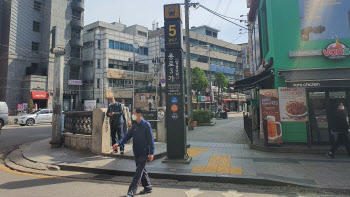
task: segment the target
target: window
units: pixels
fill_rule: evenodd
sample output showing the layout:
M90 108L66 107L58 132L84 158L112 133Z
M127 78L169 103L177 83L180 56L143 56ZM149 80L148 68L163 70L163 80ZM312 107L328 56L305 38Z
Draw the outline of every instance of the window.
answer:
M96 103L100 103L100 99L98 97L96 100Z
M110 49L114 49L114 41L113 40L109 40L109 47Z
M81 67L77 66L70 65L70 77L68 78L73 79L79 79L80 72L80 68Z
M124 50L124 43L120 42L120 50Z
M120 42L116 41L114 43L114 49L117 49L118 51L119 47L119 43Z
M163 48L161 48L161 52L165 52L165 49Z
M213 32L213 37L217 38L217 33L215 32Z
M148 55L148 48L145 47L144 50L144 55Z
M147 33L142 31L137 31L138 35L140 36L147 37Z
M38 32L40 32L40 22L34 21L33 22L33 31Z
M41 10L42 3L38 1L34 1L34 10L40 12Z
M145 96L140 96L140 101L145 101L146 100Z
M97 62L97 68L100 69L100 59L98 59Z
M73 9L72 12L72 17L73 15L72 19L76 21L79 20L81 20L81 12L77 10Z
M128 51L130 50L130 45L129 44L125 44L125 49L123 50Z
M134 47L131 43L130 45L130 52L133 52L134 51Z
M206 35L211 36L212 36L212 32L208 30L206 30Z
M97 79L97 88L100 88L100 79Z
M101 42L102 41L98 40L98 49L101 49Z
M35 52L39 52L40 44L41 43L33 42L32 43L32 51Z

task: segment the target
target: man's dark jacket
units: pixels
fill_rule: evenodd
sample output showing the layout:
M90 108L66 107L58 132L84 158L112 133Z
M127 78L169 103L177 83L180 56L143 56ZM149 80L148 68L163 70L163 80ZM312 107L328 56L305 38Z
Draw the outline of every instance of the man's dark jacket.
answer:
M348 133L349 126L348 125L345 113L344 112L344 111L338 109L332 114L331 119L331 125L330 125L333 132L342 133Z
M118 146L122 145L126 142L132 138L133 138L133 149L135 157L153 155L155 150L153 134L152 129L150 123L146 121L142 118L139 123L133 125L128 133L124 136L122 140L119 141Z
M110 104L107 111L107 116L111 118L110 119L111 126L118 126L123 123L124 123L123 116L123 109L121 104L117 102L115 103L110 103ZM108 114L112 112L114 112L113 116L111 116Z

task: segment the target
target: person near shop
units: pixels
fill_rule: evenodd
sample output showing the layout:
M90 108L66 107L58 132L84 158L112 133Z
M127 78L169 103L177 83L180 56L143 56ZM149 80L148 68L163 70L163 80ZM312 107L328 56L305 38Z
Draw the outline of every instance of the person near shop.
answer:
M147 158L151 163L155 157L153 156L155 149L153 133L150 123L143 119L142 112L141 108L137 108L133 110L132 119L136 121L137 123L131 127L130 131L117 143L113 145L113 149L116 149L132 138L133 138L133 150L135 157L136 167L136 171L133 179L129 187L127 195L129 197L135 195L138 188L139 183L141 182L144 189L139 193L142 194L151 193L153 188L152 188L147 171L145 167L146 166Z
M350 145L348 136L350 131L348 123L344 111L344 107L343 103L337 103L337 108L331 116L330 118L331 138L331 149L327 154L328 158L333 158L335 157L335 153L342 139L342 141L343 141L349 156L350 158Z
M107 116L110 117L110 122L112 145L116 144L118 140L119 138L119 140L123 138L123 125L124 122L123 115L124 117L123 108L121 104L122 103L116 102L114 97L110 97L112 98L109 98L109 104L107 112ZM124 154L124 146L120 146L120 153L123 154ZM116 149L115 148L114 153L118 153L118 150Z
M123 115L124 113L123 119L124 121L123 126L123 130L124 134L126 134L128 130L129 127L130 129L131 125L131 117L130 113L129 108L125 106L125 101L123 98L121 102L123 109Z

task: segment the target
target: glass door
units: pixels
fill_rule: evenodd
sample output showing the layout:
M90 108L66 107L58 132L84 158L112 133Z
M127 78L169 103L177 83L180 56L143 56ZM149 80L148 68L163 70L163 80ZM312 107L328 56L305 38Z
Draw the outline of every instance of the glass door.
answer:
M327 102L327 92L323 91L319 91L321 92L309 92L309 100L308 104L310 123L310 128L312 143L315 144L325 144L329 142L328 120L327 115L327 111L328 107Z
M332 92L329 92L330 104L331 108L330 113L332 114L337 108L337 106L340 102L343 103L345 109L344 112L346 115L348 123L349 123L349 104L347 98L346 91L336 91Z

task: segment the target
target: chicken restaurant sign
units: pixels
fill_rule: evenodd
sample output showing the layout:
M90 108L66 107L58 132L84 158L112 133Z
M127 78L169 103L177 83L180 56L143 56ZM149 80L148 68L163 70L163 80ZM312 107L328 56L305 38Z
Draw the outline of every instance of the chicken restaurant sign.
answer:
M325 49L321 50L316 50L296 51L290 51L289 53L289 57L298 57L317 56L325 56L326 58L334 60L339 59L344 59L350 56L350 49L345 44L341 43L337 40L335 42L328 45Z

